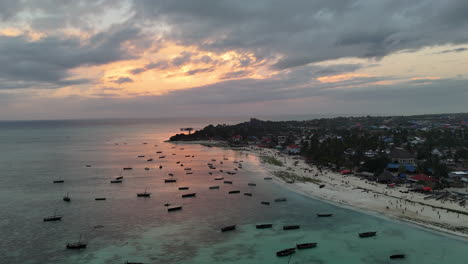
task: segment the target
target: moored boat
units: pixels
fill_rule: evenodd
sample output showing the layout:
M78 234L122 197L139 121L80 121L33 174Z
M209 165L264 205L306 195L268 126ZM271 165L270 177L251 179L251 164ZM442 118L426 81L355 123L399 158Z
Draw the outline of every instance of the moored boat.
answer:
M64 183L64 180L54 180L53 183Z
M99 197L94 199L97 201L106 200L106 198L104 197Z
M148 193L146 188L145 187L145 192L141 193L137 193L137 197L150 197L151 195L151 193Z
M177 189L182 190L187 190L190 188L188 187L180 187Z
M210 186L209 189L211 190L215 189L219 189L221 187L217 186Z
M221 177L216 177L218 178L214 178L214 180L223 180L225 178Z
M289 249L285 249L277 252L276 254L278 257L287 256L291 255L295 253L295 248L287 248Z
M183 194L182 197L183 198L195 197L196 195L196 193L189 193L187 194Z
M258 224L260 225L256 225L257 230L258 229L261 229L272 228L273 225L271 224Z
M395 254L388 257L391 259L401 259L405 258L405 254Z
M283 226L283 230L291 230L298 229L301 227L298 225L286 225L288 226Z
M248 183L248 186L256 186L256 184L254 183Z
M361 233L357 234L359 235L359 237L363 238L376 236L376 232L363 232L365 233Z
M273 201L278 202L284 202L288 200L285 198L278 198Z
M304 249L313 248L317 246L317 243L301 243L303 244L298 244L296 245L297 249Z
M266 205L270 205L270 202L265 201L261 201L261 204Z
M329 217L333 216L333 214L317 214L317 217Z
M228 226L221 228L221 232L231 231L236 229L236 225L230 225L232 226Z
M111 180L110 183L122 183L122 180L120 179L114 179L116 180Z
M167 183L172 183L176 182L176 179L165 179L164 182Z
M63 201L70 202L71 200L71 199L68 193L67 192L66 196L63 197Z
M177 207L172 207L168 208L168 212L177 211L182 209L182 206L175 206Z
M222 183L227 184L233 184L233 182L231 181L227 181L227 180Z
M240 190L232 190L234 191L229 191L228 194L235 194L240 193Z
M54 214L53 216L49 216L44 218L43 219L44 222L51 221L59 221L61 220L63 216L59 215L56 214L57 210L56 211L55 209Z
M124 167L123 170L132 170L134 168L130 167Z
M245 196L252 196L252 193L244 193Z
M81 234L78 242L68 243L66 244L66 248L69 249L79 249L86 248L87 244L86 242L85 244L85 242L81 240Z

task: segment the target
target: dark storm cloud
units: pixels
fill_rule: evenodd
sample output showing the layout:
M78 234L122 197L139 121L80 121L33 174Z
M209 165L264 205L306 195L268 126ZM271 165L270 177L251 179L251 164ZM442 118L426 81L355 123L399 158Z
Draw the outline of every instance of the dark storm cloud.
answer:
M136 75L152 69L156 69L161 70L168 69L170 66L169 62L164 60L163 61L153 62L155 63L150 63L141 68L136 68L129 71L131 73Z
M456 53L463 52L468 50L468 48L461 47L463 48L450 49L441 51L436 53L437 54L453 53Z
M125 27L115 26L105 33L99 33L93 36L84 42L80 39L75 37L69 37L63 38L55 36L50 36L34 41L29 39L25 36L18 36L14 37L4 36L0 36L0 88L7 86L14 88L27 88L33 85L38 86L45 84L52 88L87 82L83 79L76 79L68 80L72 77L68 71L81 66L87 66L100 65L133 57L122 45L129 40L139 37L139 30L131 27Z
M131 83L135 81L134 80L128 77L121 77L115 80L112 80L111 82L119 84L127 83Z
M311 1L307 0L283 1L258 0L247 4L241 1L216 0L157 1L143 0L134 2L136 17L145 21L164 22L171 26L169 37L187 45L196 45L211 51L242 50L251 51L259 56L280 58L275 66L279 70L321 61L346 57L379 58L394 52L411 49L415 50L427 46L468 42L468 36L465 29L468 25L468 0L449 0L445 1L433 0L396 1L392 0L375 1L369 0L354 1L326 0Z

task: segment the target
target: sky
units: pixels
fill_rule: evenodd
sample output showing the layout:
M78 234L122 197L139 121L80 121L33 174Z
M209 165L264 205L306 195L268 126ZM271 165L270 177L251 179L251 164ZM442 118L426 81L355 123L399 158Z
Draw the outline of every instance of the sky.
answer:
M230 116L333 114L354 115L399 115L468 112L468 0L288 0L92 0L0 0L0 120L153 117Z

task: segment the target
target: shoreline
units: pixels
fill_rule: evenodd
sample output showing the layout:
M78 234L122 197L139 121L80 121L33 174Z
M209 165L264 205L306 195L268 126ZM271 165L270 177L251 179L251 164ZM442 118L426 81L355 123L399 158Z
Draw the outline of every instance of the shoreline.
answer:
M407 188L402 186L389 188L385 185L367 181L352 175L342 175L325 169L320 173L315 166L308 164L299 156L291 156L272 149L233 148L223 142L211 140L213 141L187 141L169 142L179 144L199 144L210 147L221 147L243 152L253 155L257 158L263 169L273 176L274 182L289 190L311 198L320 200L334 205L388 219L395 221L400 221L443 234L466 240L468 239L468 212L466 208L450 201L424 200L425 194L411 192L406 194ZM307 181L289 183L277 176L278 172L296 176ZM283 166L274 165L261 161L261 156L267 156L274 157L282 162ZM320 189L321 184L326 185Z

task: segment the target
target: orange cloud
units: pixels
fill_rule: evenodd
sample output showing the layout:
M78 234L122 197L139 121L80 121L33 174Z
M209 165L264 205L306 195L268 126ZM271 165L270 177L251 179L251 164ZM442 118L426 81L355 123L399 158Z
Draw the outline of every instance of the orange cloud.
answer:
M433 76L428 76L424 77L416 77L409 79L412 80L437 80L441 79L441 77Z
M341 74L337 75L325 76L317 78L318 81L322 83L331 83L344 81L356 78L363 78L370 77L374 77L373 75L365 74L353 73L349 73L351 74Z

